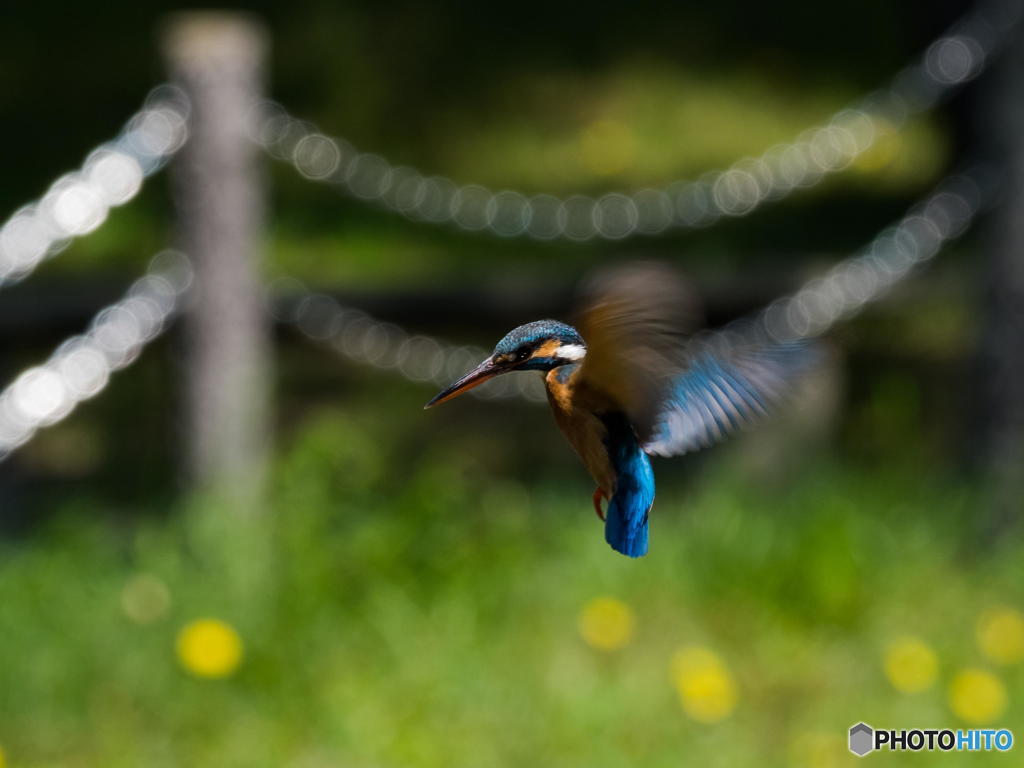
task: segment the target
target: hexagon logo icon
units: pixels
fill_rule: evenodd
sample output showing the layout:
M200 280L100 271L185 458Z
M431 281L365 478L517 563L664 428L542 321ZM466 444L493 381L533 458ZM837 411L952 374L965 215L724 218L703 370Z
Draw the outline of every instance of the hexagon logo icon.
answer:
M861 722L849 728L849 750L854 754L860 757L867 756L873 749L873 727Z

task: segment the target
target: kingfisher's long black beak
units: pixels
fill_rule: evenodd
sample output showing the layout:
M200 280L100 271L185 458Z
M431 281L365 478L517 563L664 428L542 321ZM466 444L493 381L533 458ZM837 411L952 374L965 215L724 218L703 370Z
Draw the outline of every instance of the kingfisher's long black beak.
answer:
M507 371L506 367L496 364L491 357L481 363L475 368L435 396L423 407L426 409L451 399L481 384L497 375Z

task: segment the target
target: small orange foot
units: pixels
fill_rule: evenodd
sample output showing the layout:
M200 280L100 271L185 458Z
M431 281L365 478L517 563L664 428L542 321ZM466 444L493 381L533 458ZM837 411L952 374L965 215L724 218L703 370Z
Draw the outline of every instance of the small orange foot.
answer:
M603 499L608 499L608 497L604 491L599 486L593 494L593 502L596 514L601 521L605 521L605 513L602 508L601 501Z

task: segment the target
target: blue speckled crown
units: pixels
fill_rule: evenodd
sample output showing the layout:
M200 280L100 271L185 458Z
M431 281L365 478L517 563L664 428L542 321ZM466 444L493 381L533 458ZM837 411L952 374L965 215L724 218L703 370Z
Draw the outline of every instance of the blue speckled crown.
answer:
M584 341L576 330L570 325L555 320L547 319L532 322L515 328L499 341L494 350L494 355L505 355L511 353L525 345L533 345L548 339L557 339L561 344L584 345Z

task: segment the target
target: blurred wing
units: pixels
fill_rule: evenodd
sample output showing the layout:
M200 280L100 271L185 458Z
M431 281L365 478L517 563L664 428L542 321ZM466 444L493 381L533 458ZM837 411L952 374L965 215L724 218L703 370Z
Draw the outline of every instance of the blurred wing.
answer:
M685 282L666 266L649 263L636 263L599 273L585 286L576 324L587 346L587 352L577 379L578 385L604 394L628 416L642 444L652 437L666 396L672 383L683 370L684 335L697 324L697 302L693 292Z
M695 354L688 368L675 378L664 401L653 435L642 446L647 453L665 456L673 456L705 448L763 416L791 390L793 381L812 366L817 357L817 346L807 342L735 345L713 342L725 340L724 334L720 334Z

